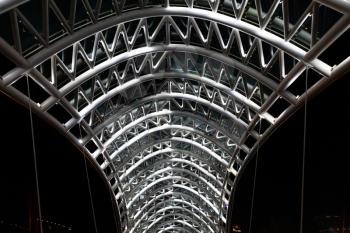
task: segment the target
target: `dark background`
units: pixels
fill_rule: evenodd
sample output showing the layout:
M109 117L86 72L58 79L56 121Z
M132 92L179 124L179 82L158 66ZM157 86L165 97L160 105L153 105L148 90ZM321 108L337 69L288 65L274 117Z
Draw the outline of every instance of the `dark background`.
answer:
M350 93L348 89L350 85L350 77L343 77L308 103L307 110L306 150L305 173L304 218L304 232L318 232L322 229L335 226L334 222L344 221L344 225L350 227L350 193L349 180L350 176L348 147L349 143L349 109ZM251 232L299 232L300 222L300 199L301 193L303 141L304 107L282 125L259 149L259 157L257 169L257 175L253 213L253 219ZM253 178L255 167L255 158L248 166L239 185L234 212L235 223L240 224L243 232L248 232L251 207L251 201L253 186ZM328 216L332 216L332 223L324 223Z
M63 136L41 119L34 116L34 130L38 172L38 176L44 232L95 232L93 214L91 205L84 159L80 151L76 148ZM0 232L6 233L19 232L40 232L38 226L38 214L33 151L32 145L29 112L24 108L0 92L0 143L1 147L0 176ZM118 214L113 211L112 199L104 182L88 160L87 165L98 232L116 232L116 222L114 218Z

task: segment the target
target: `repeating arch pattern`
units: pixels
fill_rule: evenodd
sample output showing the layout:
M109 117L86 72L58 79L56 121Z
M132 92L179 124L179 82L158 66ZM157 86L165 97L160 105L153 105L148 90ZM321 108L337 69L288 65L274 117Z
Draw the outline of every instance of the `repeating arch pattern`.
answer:
M68 4L57 0L15 0L0 2L0 21L7 25L0 33L0 61L6 64L0 68L0 89L24 105L30 104L34 111L48 121L85 152L100 171L114 194L118 207L122 232L223 232L230 223L230 200L236 188L236 181L258 145L268 138L270 134L304 103L306 95L314 95L342 75L350 66L350 57L337 59L334 64L321 57L350 27L350 3L342 0L311 0L296 12L288 0L262 1L258 0L71 0ZM326 13L334 17L334 24L326 28L319 25L319 15ZM304 81L307 71L313 81L305 93ZM27 78L32 89L30 96L26 91ZM32 9L41 9L39 18L32 13Z

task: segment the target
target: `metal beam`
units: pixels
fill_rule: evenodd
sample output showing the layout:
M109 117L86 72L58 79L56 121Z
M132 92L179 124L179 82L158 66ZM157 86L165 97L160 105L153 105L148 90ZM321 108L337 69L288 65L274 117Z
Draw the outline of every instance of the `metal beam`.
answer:
M153 133L153 132L162 131L168 129L177 129L184 130L190 132L196 132L196 130L192 128L179 125L173 125L165 124L148 130L143 132L132 138L132 139L125 143L119 148L113 152L110 156L111 160L112 160L120 153L132 144L144 137ZM228 162L222 158L217 154L211 150L209 148L205 147L197 142L184 138L176 137L172 137L172 140L185 142L193 145L199 148L209 154L219 162L227 166Z
M0 14L2 14L15 8L19 6L24 4L25 3L30 1L28 0L0 0Z
M170 223L180 223L190 228L194 231L198 233L202 233L192 225L189 223L185 221L176 219L171 219L173 220L162 221L162 225L164 225ZM153 225L154 225L160 221L164 218L172 215L166 215L168 216L163 216L157 219L149 225L148 230L147 228L143 233L149 232L147 231L153 227ZM187 219L186 215L181 215L186 219Z
M179 93L167 93L163 92L165 93L161 93L154 95L153 99L171 99L175 98L192 101L201 104L217 111L221 113L227 117L231 119L240 127L243 128L247 128L247 124L235 115L222 107L218 105L200 97L194 95ZM111 98L112 96L103 95L97 99L96 100L96 101L86 107L79 112L80 116L80 120L86 116L94 109L102 103ZM118 88L114 89L115 90ZM113 92L115 91L110 91Z
M140 166L140 165L148 160L153 158L160 154L162 154L172 152L182 152L190 155L193 156L194 154L188 151L180 150L171 148L168 148L160 150L151 153L141 159L134 164L128 169L120 176L120 181L122 181L123 182L126 177L132 172ZM194 167L209 177L216 183L220 186L224 185L219 181L218 181L214 175L210 173L202 167L201 167L197 164L190 161L184 159L174 158L167 158L156 162L154 165L161 163L168 162L178 162L187 164ZM139 174L141 174L147 169L142 169L143 172L139 172ZM126 184L127 187L130 184Z
M261 29L244 21L238 20L229 16L201 9L180 7L170 7L164 8L158 7L160 8L150 8L139 10L129 11L117 17L112 17L86 27L71 35L65 37L48 47L48 48L37 53L28 59L29 63L33 67L43 62L56 53L69 46L72 44L98 32L114 26L121 23L144 18L164 16L176 16L200 18L222 24L232 28L234 28L258 38L259 38L276 47L286 52L296 58L315 68L317 71L326 76L330 76L330 66L317 59L309 61L304 59L306 52L295 45L267 31ZM19 73L13 73L12 76L5 77L5 83L10 83L14 81L23 74Z
M163 203L159 203L162 204L163 204L163 208L160 208L157 212L150 216L149 215L149 219L153 219L157 216L168 210L178 210L178 212L170 213L173 215L181 214L181 216L186 216L191 215L195 217L193 218L195 219L191 218L191 222L192 220L196 219L197 224L199 225L200 221L203 225L207 227L210 232L214 232L214 231L205 220L201 218L195 213L185 208L182 208L178 206L166 206L165 208ZM185 214L185 215L181 213L182 212L186 213ZM162 215L165 216L167 215ZM151 223L152 224L153 220Z
M335 10L336 11L343 13L345 15L349 15L350 17L350 2L347 0L312 0L326 6Z
M196 206L192 204L191 203L181 199L170 199L170 196L165 202L161 202L153 206L143 215L141 217L133 226L133 227L130 231L130 233L134 232L134 230L142 221L145 217L149 217L147 215L148 212L152 212L153 210L158 208L160 207L164 207L165 204L166 206L168 202L171 204L178 202L178 203L186 205L193 210L196 210L202 217L203 220L204 218L207 222L205 223L208 224L208 228L210 228L212 232L214 227L214 229L216 229L215 225L211 219L207 216ZM159 199L158 196L154 199ZM188 211L190 210L188 210L184 208L184 210ZM212 227L209 226L214 226Z
M140 122L148 118L149 115L153 116L172 115L183 116L191 118L196 119L207 124L214 128L218 131L221 132L229 138L234 142L238 142L238 138L234 135L226 130L225 128L221 128L218 123L204 117L200 115L189 112L173 110L163 109L163 110L151 113L141 117L133 120L133 122L121 128L125 129L126 127L131 128L137 124L136 122ZM130 110L123 112L123 114L115 114L93 129L93 135L97 135L101 133L104 128L113 123L127 114L129 114L139 107L143 107L144 104L147 104L147 101L154 100L151 98L147 98L147 100L143 99L134 104L130 104ZM83 145L92 138L87 136L83 141Z
M199 205L196 207L204 205L203 204L203 202L197 202L195 198L194 200L193 197L188 195L184 193L183 193L171 191L158 195L154 198L141 207L141 209L137 211L134 217L135 220L143 217L144 216L143 214L140 218L139 216L146 211L144 210L146 209L150 206L154 206L154 204L153 203L157 201L159 199L167 197L168 201L172 197L179 196L182 198L180 199L190 200L197 203ZM198 209L202 216L203 216L208 219L208 222L212 222L212 221L202 210ZM198 197L198 194L194 194L197 195ZM170 196L168 197L166 196Z
M148 181L155 177L167 172L173 172L173 171L181 173L187 173L187 174L196 178L207 184L208 187L213 190L213 192L217 194L218 195L222 194L221 193L215 186L205 179L197 174L189 170L181 168L173 167L166 167L156 171L150 175L148 176L140 182L131 190L126 194L126 198L130 196L134 193L136 188L140 187ZM142 169L145 173L147 169L151 169L158 164L159 166L160 162L163 162L167 161L170 162L181 162L181 160L179 159L166 159L168 160L163 160L159 161L146 169ZM129 182L124 188L123 186L124 190L129 186L131 186ZM214 201L216 197L213 197Z
M130 209L134 202L149 189L153 186L163 181L172 180L182 180L191 183L190 181L181 176L170 176L162 178L161 178L153 182L143 189L133 197L131 201L127 203L127 208ZM190 192L199 197L209 206L210 206L213 211L218 214L219 214L219 210L208 200L202 195L196 191L192 188L184 185L175 184L171 184L172 187L175 187L182 188ZM166 186L162 187L165 188L166 188Z
M175 44L170 44L168 45L162 45L138 48L118 55L99 64L80 75L59 90L61 96L64 96L83 83L100 73L120 63L139 56L152 53L163 52L181 52L197 54L208 57L221 62L242 71L244 73L255 79L270 89L276 91L278 87L278 83L277 83L256 70L234 59L217 52L206 49L198 46ZM125 83L121 86L116 87L117 90L112 90L115 92L128 88L142 81L140 80L134 79ZM49 97L46 101L42 103L43 109L44 110L48 109L58 101L55 97ZM280 95L290 102L295 104L295 96L287 91L281 91ZM111 96L110 92L105 95L107 96ZM4 77L5 83L7 78Z

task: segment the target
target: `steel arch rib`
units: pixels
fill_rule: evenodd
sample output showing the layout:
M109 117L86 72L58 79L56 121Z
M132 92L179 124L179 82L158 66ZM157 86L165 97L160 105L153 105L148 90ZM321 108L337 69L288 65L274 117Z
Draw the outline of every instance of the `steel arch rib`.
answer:
M152 215L148 217L148 219L158 215L161 212L168 209L179 209L183 211L188 213L188 214L192 215L198 220L204 224L211 232L214 232L212 222L207 222L198 215L196 213L192 212L194 210L189 210L186 208L178 206L173 206L169 205L168 207L164 207L157 210L158 211L152 214ZM134 226L133 229L137 228L143 219L144 215ZM148 210L151 211L155 208L156 208L163 203L158 203L154 208ZM165 204L166 204L169 202L174 202L174 200L170 200L165 202L164 203ZM189 207L193 208L192 205L189 205ZM170 204L172 204L172 203L168 203ZM183 201L182 203L184 203ZM188 204L190 204L189 202ZM170 207L172 208L169 208Z
M142 207L134 216L135 216L134 219L138 219L141 214L145 212L143 211L148 208L154 202L161 198L164 198L165 196L174 196L178 195L182 197L186 197L189 200L195 201L192 197L186 194L179 192L168 191L168 192L161 194L154 198L149 202L143 206ZM213 222L212 221L208 216L206 216L204 212L198 209L201 214L201 215L205 216L205 217L209 222ZM204 203L199 202L198 205L200 206ZM169 198L169 200L171 200L170 197ZM147 213L146 211L145 215ZM143 215L140 217L141 218Z
M159 144L166 143L185 143L189 145L189 146L193 146L191 149L195 148L201 151L202 153L201 155L206 154L209 159L210 157L210 161L216 161L216 159L209 154L207 154L205 150L202 150L202 147L197 147L197 144L192 144L191 141L185 140L180 140L183 138L177 137L172 137L174 136L168 138L164 138L160 140L153 141L153 142L146 145L139 150L136 154L140 154L139 153L152 147L155 145L158 146ZM199 155L193 154L195 153L191 150L181 150L185 153L188 153L194 157L195 158L202 162L199 156ZM221 170L216 170L216 173L217 175L224 171ZM125 163L127 163L133 158L128 157ZM124 163L118 166L119 168L125 165ZM217 163L220 164L221 166L221 163ZM177 147L176 150L178 150ZM165 147L168 148L170 147ZM157 154L160 155L162 154ZM204 164L206 163L201 163Z
M153 96L149 96L144 98L144 100L155 99L161 100L167 99L167 100L176 98L181 99L197 102L212 109L221 113L231 119L236 123L237 123L239 127L243 128L247 128L249 126L245 122L238 118L237 117L237 116L230 112L225 110L223 107L211 102L210 101L200 97L194 95L179 93L167 93L163 92L165 93L160 93ZM81 118L86 117L96 106L92 107L91 105L90 107L86 108L80 112L81 116L79 118L81 121ZM72 128L78 121L78 119L75 120L71 121L73 120L68 121L65 125L66 128ZM110 99L104 99L106 100L104 101L108 100Z
M232 113L227 111L222 107L207 100L200 97L188 94L178 93L159 93L161 94L157 94L155 98L162 99L166 98L169 99L176 98L189 100L194 101L209 107L215 110L220 112L230 118L235 122L239 124L239 126L247 128L247 124L240 119ZM86 116L93 108L96 108L98 103L95 102L96 106L90 106L86 108L80 112L82 118ZM108 100L107 98L104 100Z
M222 131L228 138L232 138L233 141L238 140L236 141L240 140L236 136L229 132L225 129L220 127L217 123L200 115L190 112L175 110L164 109L161 111L154 112L147 114L157 116L164 114L174 115L178 115L196 119L198 119L201 121L206 123L219 131ZM92 130L94 135L101 133L101 132L107 125L111 124L124 115L133 111L138 108L150 103L149 101L156 101L158 98L158 96L149 96L145 98L139 101L138 100L136 104L131 104L130 109L126 111L121 114L116 114L113 116L107 119ZM84 138L83 144L85 144L92 137L86 137L88 138ZM134 122L139 119L146 119L149 117L143 116L133 121ZM131 123L130 124L134 125L137 123ZM122 127L124 130L125 125L124 127Z
M148 218L153 218L160 214L160 213L165 211L168 210L179 210L187 213L188 214L193 216L197 219L197 223L201 222L212 232L214 232L214 230L209 226L207 222L206 222L197 215L189 210L184 208L182 208L178 206L170 206L172 205L165 207L159 209L152 215ZM200 225L199 223L198 225ZM136 224L135 226L137 226Z
M220 211L216 208L214 206L211 202L207 200L204 196L200 194L196 191L190 187L184 186L186 185L172 184L171 186L171 184L167 186L163 186L162 188L173 187L181 188L188 191L197 196L204 201L204 203L211 207L211 208L217 215L219 212ZM166 177L161 179L155 180L157 181L152 182L150 186L146 187L139 193L128 203L127 207L130 207L142 193L146 192L149 189L154 185L160 182L173 179L173 178L181 180L185 178L179 176L177 177Z
M176 110L172 110L168 108L166 108L159 110L141 115L143 116L134 117L132 121L125 125L121 125L119 130L109 137L104 143L105 145L109 145L114 139L141 123L155 117L167 116L171 117L178 116L190 118L195 119L208 125L209 125L217 131L227 136L226 137L234 142L238 142L239 138L226 130L227 129L222 128L215 122L200 115L191 112ZM122 112L122 114L117 114L107 119L96 127L92 131L94 135L99 134L109 125L119 121L117 120L120 119L131 114L133 112L143 108L147 105L157 104L156 100L157 101L169 101L169 98L161 99L158 94L153 96L149 96L140 101L137 101L136 104L132 104L128 110ZM85 143L92 138L89 135L82 140L82 144L86 144Z
M214 176L208 173L207 171L196 164L188 161L188 160L174 158L170 158L168 159L164 159L160 160L153 164L151 168L162 163L169 162L177 162L189 165L194 167L204 174L208 176L214 180L217 184L221 186L222 184L218 181L216 180ZM208 183L208 186L212 188L218 194L220 193L209 181L205 180L201 177L195 174L196 178L201 179L204 181L202 182ZM176 171L183 171L184 173L188 173L190 172L185 169L174 168L173 170ZM143 169L137 174L141 174L146 171L146 169ZM124 189L128 187L131 184L125 184L127 185L123 186ZM136 177L132 177L131 181L134 179L138 178L138 176ZM156 173L159 172L158 170Z
M214 216L210 215L210 211L215 211L205 202L200 201L203 200L201 196L198 193L184 185L175 184L173 188L171 185L166 185L168 186L161 187L153 191L152 195L155 193L159 192L161 190L173 189L175 186L175 188L185 190L190 192L192 194L187 194L183 192L173 191L174 190L170 191L163 192L159 194L155 197L150 199L144 206L143 205L139 211L138 209L136 213L128 213L135 217L134 218L134 219L138 219L140 215L146 211L150 205L154 204L154 202L158 201L158 199L168 196L174 196L178 195L182 198L186 198L198 204L199 207L203 208L206 212L201 211L201 215L209 217L213 217ZM198 197L198 200L194 198L194 197ZM212 220L215 221L215 218Z
M17 67L4 74L0 73L0 89L24 105L30 105L34 112L46 119L83 151L96 166L114 191L122 215L127 220L132 202L126 203L124 188L131 188L131 193L146 184L151 186L143 188L144 193L163 180L147 181L164 172L173 171L191 175L191 179L203 181L208 189L212 183L219 186L215 193L220 195L218 208L206 202L208 211L213 210L221 232L226 221L227 210L224 206L228 203L227 196L234 196L237 180L256 149L280 125L303 104L307 96L313 96L350 69L349 56L335 67L322 61L320 55L350 28L350 4L340 0L312 0L293 26L284 16L289 14L282 0L274 0L266 13L258 3L255 10L245 0L238 6L236 1L218 1L206 0L200 1L208 4L207 8L201 6L199 1L187 0L180 4L172 0L164 0L163 5L156 6L150 1L138 1L131 9L128 2L115 0L114 8L106 15L100 15L100 9L94 9L89 2L84 0L84 6L88 12L88 22L83 26L76 24L75 19L65 19L59 7L54 9L62 26L62 34L53 35L49 21L50 15L44 15L41 30L21 10L33 0L18 7L20 2L0 4L0 13L9 12L12 17L12 39L0 37L0 52ZM191 56L203 56L195 63L211 69L228 65L238 82L243 79L243 87L231 86L218 79L202 74L193 74L187 59ZM188 94L184 91L165 90L155 87L154 93L142 85L150 81L156 86L159 80L175 80L177 85L186 85L190 82L198 82L191 87L206 85L210 90L207 95ZM172 101L169 108L146 113L140 117L133 116L133 107L138 106L145 109L147 101L159 102L181 99L183 105L191 103L209 111L203 115L197 109L175 108ZM339 19L319 39L317 34L318 6L330 8L340 13ZM99 75L106 71L119 72L116 67L124 62L134 64L131 80L125 81L117 74L118 86L105 85ZM321 76L317 83L298 96L288 88L302 75L306 69L311 69ZM215 129L216 135L204 135L208 132L199 127L171 122L158 124L151 127L148 122L165 116L170 118L176 116L184 116L198 124L205 124ZM28 78L49 96L42 100L30 99L18 89L16 82ZM174 165L144 177L140 173L152 171L163 163L174 162L197 169L201 176L190 170L181 170ZM50 111L58 105L71 117L68 121L62 122ZM269 111L280 97L289 104L276 116ZM221 122L215 123L215 113L220 119L228 118L236 131L230 133ZM294 38L299 36L299 30L310 39L310 47L306 48ZM150 61L150 69L144 74L142 68L136 68L136 60L147 55L141 66ZM180 153L179 145L190 158L167 158L166 153ZM269 70L276 60L279 61L280 77L271 76ZM256 129L261 119L266 120L269 125L265 132L258 133ZM286 73L285 54L295 60L296 64ZM181 66L177 71L172 65L172 59L180 57L180 52L185 54L184 60L174 66ZM269 62L265 62L263 43L267 44L272 53ZM129 104L113 104L115 98L128 95ZM29 50L22 43L31 33L35 38ZM230 99L239 103L233 108L241 108L239 112L223 104ZM303 29L303 23L312 16L310 34ZM181 188L188 191L189 187L169 183L162 188ZM274 14L282 4L283 10L283 19L276 19ZM74 134L74 126L83 129L86 136L81 137ZM165 40L158 45L157 36L161 34L162 27L165 28ZM257 50L259 62L256 68L250 59ZM229 54L229 50L237 43L240 55ZM277 22L285 25L284 31L268 26ZM64 61L63 54L68 53L71 45L72 51L71 61ZM207 35L199 25L199 19L208 25ZM124 126L121 119L129 114L133 119ZM124 38L125 50L119 50L119 36ZM114 38L107 44L107 30L113 31ZM125 233L131 227L126 220L121 224ZM165 217L159 219L160 225L172 222ZM243 33L250 44L248 50L244 47ZM139 202L137 208L147 211L148 206ZM130 32L127 25L137 23L135 31ZM128 89L138 89L142 92L139 97ZM102 94L94 92L96 85L101 87ZM99 112L108 105L112 105L110 111ZM90 38L91 52L84 44ZM219 9L220 3L233 10ZM70 79L61 86L58 79ZM217 48L210 45L215 36ZM221 101L215 102L215 94L220 95ZM175 228L177 221L187 224L185 220L173 220ZM256 141L251 146L248 142L249 137ZM216 67L208 59L221 63ZM177 130L182 130L179 136L171 133ZM220 179L215 183L214 170ZM198 37L197 41L191 39L191 33ZM172 32L181 39L174 41ZM93 82L89 88L84 88L89 81ZM77 95L71 99L70 94L76 91ZM253 79L258 83L253 85L248 79ZM57 75L58 66L64 71ZM187 32L180 29L183 22ZM161 54L162 58L156 61L157 54ZM105 61L98 56L106 54ZM127 75L129 65L122 73ZM206 201L207 196L200 196L201 200ZM140 45L136 42L139 38L143 40ZM55 7L55 0L48 0ZM198 231L193 225L190 231ZM20 34L27 29L28 35ZM75 8L69 12L77 13ZM157 145L165 142L167 146ZM210 160L212 167L206 165ZM111 127L119 128L108 131ZM201 156L194 156L199 151ZM249 88L255 89L251 94Z
M223 152L230 155L232 153L231 152L224 148L222 143L216 138L211 136L205 135L206 132L203 132L193 127L185 125L180 125L174 124L171 122L167 122L162 125L160 124L156 127L153 128L146 131L141 132L126 143L121 147L120 147L111 154L111 159L117 155L122 151L135 142L139 139L151 133L156 132L160 130L171 129L178 129L197 134L204 138L208 139L212 143L217 145L221 148ZM110 145L120 136L128 132L128 128L129 130L136 126L136 125L133 124L132 126L127 125L126 127L112 135L104 144L105 149L106 148ZM146 117L136 122L139 123L143 123L147 121L145 120L152 119L152 117L169 116L174 116L168 112L160 112L162 113L157 112L157 113ZM168 126L163 126L163 125L167 125ZM158 119L160 118L155 118Z
M186 221L173 219L174 220L170 220L164 221L163 220L162 225L170 223L180 223L184 225L185 225L190 228L194 231L200 233L200 231L193 226L187 222ZM164 217L165 219L164 215L163 217L158 218L155 222L151 224L149 228L142 232L148 232L148 229L149 229L158 222L162 220ZM170 216L172 215L167 215Z
M189 220L189 219L189 217L183 214L177 213L173 213L175 214L169 214L162 216L158 218L148 226L146 230L142 232L147 232L151 229L152 229L154 225L155 225L159 222L164 218L166 218L172 216L178 216L183 218L184 219ZM162 225L167 223L174 222L179 222L183 224L188 226L192 226L192 229L197 232L201 232L197 229L191 224L183 220L179 220L173 219L172 220L162 221L161 223ZM190 219L190 220L194 220L192 219Z
M147 161L150 157L162 155L168 153L176 153L180 152L180 159L177 159L175 156L170 158L177 161L183 161L188 164L195 167L204 173L208 178L213 180L219 187L223 185L222 181L218 178L218 174L222 172L219 168L216 167L208 161L203 160L201 156L196 154L189 150L182 150L170 148L167 148L159 150L150 153L143 157L140 156L140 160L145 160ZM126 165L119 165L119 169L123 168L121 174L127 173L130 169L134 170L138 168L137 167L138 162L136 159L136 163L125 168L123 167ZM181 158L184 154L186 157L191 156L190 158L194 158L198 161L198 164L193 162L188 161ZM169 142L176 142L176 138L165 139ZM121 182L125 182L126 176L123 176ZM163 159L159 158L159 161L167 160L167 156ZM124 162L124 164L128 164L131 158ZM142 172L138 171L138 174L142 174ZM214 158L208 157L208 158L216 160ZM141 150L143 151L146 149L142 148ZM134 157L139 157L138 154ZM154 143L160 143L159 142L152 142ZM203 166L205 167L200 167L200 165ZM124 186L129 184L126 183ZM127 179L129 182L131 181ZM215 173L215 177L214 174L212 174Z
M183 149L183 150L176 148L166 147L168 148L161 149L154 152L152 152L148 154L144 157L141 159L148 159L148 157L155 155L160 155L167 152L180 152L184 154L189 155L193 157L205 164L203 161L201 161L201 157L191 151ZM170 137L165 139L155 141L145 147L142 147L138 153L137 154L137 155L147 149L151 146L159 143L166 142L178 142L176 141L183 142L188 142L186 141L176 140L179 138L177 137ZM129 169L135 169L136 165L137 164L133 164L126 170L129 171ZM132 158L133 160L133 157L129 157L125 162L126 165L127 162L128 164ZM195 144L188 143L190 144L188 145L195 146ZM124 164L121 164L120 163L119 167L123 166ZM202 147L198 147L198 149L202 149ZM123 178L126 176L120 176ZM203 149L202 152L205 152ZM209 157L212 158L214 157ZM216 171L219 172L221 171Z
M181 117L181 114L175 114L178 112L174 111L168 110L163 110L160 112L156 112L148 114L145 116L137 119L131 123L127 125L118 131L114 134L103 144L105 146L103 147L108 147L114 140L125 133L129 130L136 126L136 125L144 122L155 117L168 116L174 116L174 115L178 116L180 115ZM188 128L186 128L187 130L195 132L200 135L204 137L206 137L206 135L202 135L204 134L199 131L194 129L192 130L191 130ZM195 116L191 116L195 119L197 118ZM214 141L216 140L214 137ZM184 114L185 116L187 115L185 114ZM216 129L216 130L220 131L217 129Z
M154 166L158 164L156 163L169 162L178 162L185 163L189 165L193 166L203 173L209 177L219 185L223 185L219 182L221 181L216 180L216 177L209 173L208 172L208 171L204 169L195 163L191 162L187 160L175 158L168 158L170 159L166 159L160 160L153 164ZM137 167L149 159L150 159L162 153L177 151L176 152L180 151L169 148L167 149L165 149L154 152L148 155L141 160L136 163L135 164L135 165L129 168L125 173L126 174L120 177L121 182L129 173L130 173L136 169L137 169ZM193 155L193 153L189 152L186 151L187 154ZM140 172L141 173L142 173L146 170L145 169Z
M179 199L170 199L164 202L168 202L174 203L172 202L177 202L181 204L185 204L189 206L192 209L194 209L200 213L208 222L205 223L208 224L208 223L212 226L211 228L215 226L211 219L204 215L197 207L190 203L186 201ZM147 211L150 212L154 209L156 209L160 206L164 206L165 203L163 202L160 202L153 206ZM146 214L145 214L141 216L141 217L136 223L133 228L136 228L140 223L146 216Z
M187 171L186 169L183 169L175 167L168 167L158 170L145 178L142 182L138 183L138 185L129 191L131 192L126 196L131 196L134 192L135 194L135 190L144 184L149 180L150 180L154 177L162 174L168 172L173 172L186 173L192 177L194 177L199 180L200 180L206 184L212 191L218 195L220 195L221 192L220 192L208 181L201 177L197 174L191 171ZM214 198L215 200L215 197Z
M200 47L191 45L173 44L168 44L170 45L155 46L138 48L122 54L116 56L104 62L97 65L93 68L84 73L77 77L59 90L60 96L64 96L74 89L76 87L103 71L110 68L115 65L122 62L132 58L138 57L142 55L153 53L162 52L184 52L202 55L222 62L233 67L234 67L250 76L271 89L271 90L276 91L278 87L278 83L274 81L250 67L241 63L233 58L229 57L217 52L213 51ZM43 103L42 102L42 107L44 111L51 107L57 100L52 96ZM294 96L288 92L281 92L280 94L285 98L292 103L296 101ZM124 84L127 88L140 82L139 78ZM115 92L120 91L121 87L117 89L110 94L115 94ZM191 78L191 74L184 74L187 75ZM255 107L255 105L248 101L248 102Z
M39 64L58 52L72 44L100 31L110 28L117 24L143 18L162 16L174 16L193 17L210 20L239 30L259 38L279 48L280 50L288 52L300 60L304 60L306 52L293 44L273 34L248 23L222 14L194 8L176 7L170 7L164 8L158 7L160 8L153 8L131 11L114 18L110 18L90 26L62 39L28 59L29 65L33 67ZM319 71L327 76L329 76L331 70L330 66L317 59L311 61L305 60L305 62L310 63L311 66L318 68ZM5 77L6 83L9 83L14 81L13 77ZM24 73L17 73L15 79L16 78Z
M221 84L205 77L192 74L185 73L165 72L160 73L155 73L142 76L139 77L121 85L114 89L110 94L103 96L103 99L97 101L100 103L92 103L90 104L98 105L104 102L104 100L108 100L114 96L121 93L126 90L132 87L140 84L147 81L159 79L183 79L185 78L189 80L195 80L202 83L213 87L223 91L223 93L229 94L232 97L251 108L253 110L258 112L261 109L258 105L241 94L233 90L228 87ZM55 104L54 99L49 99L41 105L44 111L51 107ZM275 120L269 113L265 113L263 116L271 122ZM95 107L90 107L86 110L82 110L82 118ZM295 101L290 96L289 100L293 102Z
M168 232L170 230L179 230L177 231L182 230L186 232L186 233L190 233L192 232L184 228L173 226L168 226L170 227L166 227L166 228L159 231L159 233Z
M144 132L131 139L127 144L125 144L117 150L116 150L111 154L111 158L113 161L113 158L117 156L120 152L126 149L130 144L134 143L140 139L141 138L148 135L153 132L161 131L167 129L182 129L192 131L194 130L192 128L180 126L164 124L164 125L154 128L153 128L147 132L147 131ZM172 140L186 142L200 148L205 151L213 157L217 159L220 163L227 165L228 165L228 162L223 159L218 155L206 147L205 147L198 143L188 139L179 137L173 137Z

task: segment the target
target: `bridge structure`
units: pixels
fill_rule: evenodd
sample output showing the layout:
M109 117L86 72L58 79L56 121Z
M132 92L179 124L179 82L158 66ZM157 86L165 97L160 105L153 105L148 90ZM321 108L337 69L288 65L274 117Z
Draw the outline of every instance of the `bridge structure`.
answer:
M315 95L350 69L350 57L333 57L329 59L325 54L334 53L339 38L347 34L350 26L350 2L342 0L316 0L304 1L296 8L294 1L282 0L97 0L2 0L0 4L0 63L0 89L47 121L77 146L94 165L110 188L115 200L121 232L230 232L231 214L237 182L258 146L266 140L276 128L304 104L306 99ZM326 27L322 23L322 15L329 15L334 22Z

